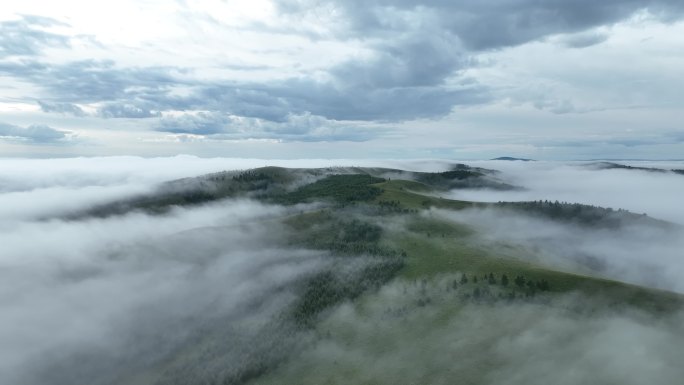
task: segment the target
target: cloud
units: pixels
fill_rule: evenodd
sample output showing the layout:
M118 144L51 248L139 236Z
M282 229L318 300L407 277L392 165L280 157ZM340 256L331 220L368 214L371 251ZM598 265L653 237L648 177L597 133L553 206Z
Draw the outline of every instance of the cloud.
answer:
M424 118L437 118L449 114L454 107L486 104L511 94L501 95L502 90L510 92L508 87L501 87L465 77L460 73L480 67L478 55L507 47L512 47L552 37L565 47L582 48L601 43L607 39L607 35L595 30L624 20L646 9L642 2L628 0L605 3L538 2L522 0L490 3L430 1L426 2L404 1L346 2L292 1L278 2L280 12L289 17L315 18L333 11L336 16L323 19L330 25L327 31L336 38L363 41L370 54L338 64L327 71L336 85L343 85L337 89L347 94L340 100L331 100L323 106L336 106L340 111L328 111L315 105L307 108L313 113L335 119L394 120L408 120ZM537 102L537 107L557 114L596 111L592 108L577 108L566 95L556 99ZM657 17L680 18L684 9L675 2L660 1L649 4L648 11ZM448 87L454 80L470 84L460 89ZM530 92L528 83L525 92ZM335 92L324 92L331 96Z
M561 269L586 274L598 274L604 277L662 289L684 292L684 286L680 278L684 273L684 261L682 255L684 234L681 227L666 230L647 224L627 223L620 229L599 229L573 224L564 224L536 217L533 213L501 210L471 210L448 215L453 219L478 229L484 245L517 244L530 251L523 256L537 263L546 263ZM647 214L652 217L673 222L680 225L684 224L684 210L680 209L678 192L684 188L684 176L674 173L619 169L605 169L588 162L561 163L555 162L521 162L487 161L470 163L476 166L501 170L498 178L523 188L515 191L473 190L453 190L448 196L454 199L495 202L502 201L533 201L544 200L587 204L616 209L625 209L637 214ZM656 162L650 163L632 162L635 167L655 167L667 170L684 166L681 162Z
M5 342L0 350L1 364L6 379L14 384L34 384L50 378L49 383L70 385L74 380L97 378L100 383L108 383L123 374L145 369L157 362L173 357L173 353L209 328L215 333L252 333L254 329L241 327L240 323L251 319L263 323L295 297L285 285L308 272L316 271L320 264L319 254L307 251L275 248L278 228L269 230L253 221L280 215L279 208L265 207L249 202L227 202L221 205L192 211L178 210L167 216L150 217L138 214L106 220L90 220L79 222L21 222L4 231L2 237L3 319L0 323L0 333ZM229 372L243 359L238 352L224 349L220 358ZM202 375L202 363L198 362L194 372ZM249 345L241 343L239 349L250 349Z
M509 255L512 245L525 251L512 257L560 270L601 277L648 287L684 293L684 284L680 279L684 274L684 263L681 251L684 247L684 232L683 228L665 229L646 223L625 223L619 228L597 228L540 218L529 212L498 209L484 210L470 210L458 212L443 212L436 214L476 229L477 244L495 254Z
M70 46L70 38L66 36L46 31L41 28L65 25L54 19L46 17L30 15L25 15L18 20L0 21L0 59L15 57L26 57L39 55L44 48L61 47L65 48Z
M332 69L332 80L316 80L304 78L294 78L262 84L233 82L225 84L216 81L212 84L179 76L186 70L175 68L148 67L142 68L117 68L112 62L91 60L58 65L51 65L34 61L15 63L0 63L0 72L35 84L48 91L40 106L44 111L80 114L68 104L104 103L99 112L100 116L108 118L124 117L145 118L157 116L157 111L213 110L242 117L263 119L276 122L287 120L289 115L316 115L335 120L397 121L447 115L456 104L468 105L480 103L488 99L485 89L467 79L462 79L452 85L446 86L431 84L444 81L450 70L445 61L433 65L443 67L437 75L430 75L431 67L416 69L398 62L388 69L383 66L389 62L386 56L367 63L351 61ZM173 91L185 88L189 90L184 96L178 96ZM431 76L434 80L420 80L420 76ZM421 45L414 43L414 50ZM395 75L383 75L393 71Z
M74 104L66 103L38 101L39 106L43 112L53 113L70 114L74 116L81 117L86 115L82 108Z
M662 318L643 314L622 314L603 310L590 317L569 316L561 311L543 312L536 313L536 309L525 307L521 309L506 309L511 312L504 315L505 319L520 321L513 312L523 317L529 316L530 327L519 334L497 341L494 348L494 355L506 360L507 364L488 374L489 383L495 384L503 382L515 384L543 383L549 381L559 384L572 384L589 382L598 384L605 383L638 384L646 382L656 384L671 384L684 373L675 363L677 347L683 340L684 332L681 327L682 313ZM530 354L518 354L524 351Z
M411 87L424 87L442 85L445 79L452 74L454 70L464 68L470 64L461 47L455 43L453 36L435 31L432 35L412 33L407 36L400 36L390 41L382 41L371 46L375 51L370 59L356 58L340 64L332 68L330 72L337 81L347 87L380 88Z
M609 38L609 34L602 32L585 32L581 33L567 35L561 36L556 40L561 44L570 48L584 48L603 43Z
M145 158L129 156L114 157L66 158L58 159L27 159L5 158L0 163L0 214L0 228L14 221L59 217L87 208L151 192L162 182L229 170L238 170L273 165L292 168L327 167L351 164L358 166L379 167L395 167L419 171L449 169L451 163L446 161L359 160L331 159L309 159L275 160L228 158L202 158L191 156L183 156L156 158Z
M38 101L38 104L43 112L52 113L59 113L67 115L71 115L76 117L97 116L104 118L120 118L139 119L157 117L161 117L161 112L148 108L149 102L136 103L122 102L108 102L96 109L95 114L86 113L78 104L54 102Z
M127 380L124 375L149 374L161 383L208 381L213 374L239 373L249 359L282 353L303 340L308 348L278 368L296 376L298 368L314 375L331 372L312 368L356 367L351 382L372 382L373 378L452 383L451 373L482 379L478 383L576 382L611 383L670 383L682 374L676 354L683 341L681 314L654 317L638 312L621 312L600 303L569 297L547 304L524 303L483 305L461 302L457 293L446 294L440 276L427 286L432 303L418 308L417 301L425 295L418 284L399 280L366 297L360 307L344 303L317 326L322 340L268 322L295 298L294 282L328 265L320 252L282 247L288 236L278 224L279 219L300 211L246 200L228 200L190 209L174 209L164 216L134 213L106 219L58 220L55 216L151 190L160 181L222 170L278 164L293 167L356 165L395 167L428 171L447 170L451 161L315 160L268 161L256 159L200 158L183 156L170 158L3 159L0 163L0 288L3 315L0 319L0 370L11 384L24 385L48 382L54 385L80 383L105 384ZM605 274L655 286L681 289L683 236L634 227L618 232L588 230L500 212L465 211L457 213L434 212L485 230L482 241L485 246L519 243L549 258L543 261L553 265L582 252L605 261ZM651 175L634 171L615 173L590 168L537 162L483 162L476 165L503 169L499 176L529 187L546 170L559 190L575 184L568 192L580 200L609 185L649 184L653 191L675 184L674 180L643 179ZM183 354L183 363L176 365L177 353L201 344L199 355ZM145 370L163 362L172 364L166 373ZM663 207L672 204L662 196L676 196L677 188L655 199ZM625 201L611 189L612 207ZM377 347L393 346L390 353L377 356ZM480 370L483 362L496 364L492 370ZM661 165L672 168L681 163Z
M563 114L575 112L577 111L574 105L569 100L565 99L566 100L539 100L534 103L535 108L542 110L546 110L551 112L555 114Z
M26 60L18 62L0 62L0 73L27 81L37 85L47 91L50 98L56 100L60 103L94 103L106 101L128 100L138 98L153 104L157 101L163 101L169 90L176 86L180 86L184 83L178 76L184 69L165 67L118 68L113 61L103 60L88 60L69 62L65 64L52 64L34 60ZM40 99L49 101L46 97Z
M175 117L166 117L162 118L157 129L160 131L175 133L187 133L201 135L209 135L221 133L230 132L232 128L233 120L231 116L220 113L204 112L200 112L196 114L185 114Z
M486 90L474 83L464 80L448 87L434 86L401 86L401 82L410 82L408 78L388 79L385 86L375 87L373 78L384 76L382 63L361 61L357 63L350 61L332 69L330 79L316 80L304 77L272 81L266 84L254 83L238 83L197 85L189 97L169 99L163 103L168 107L184 110L214 110L242 117L263 119L275 122L287 121L289 115L302 115L309 114L340 121L398 121L447 115L456 104L469 105L480 103L487 99ZM393 67L385 68L384 72L392 71ZM416 76L397 74L398 77Z
M292 111L299 114L308 112L331 119L340 120L399 121L447 115L456 104L470 105L486 99L486 92L475 84L466 84L462 87L397 87L375 88L365 84L353 84L358 81L353 79L354 71L349 68L344 69L340 66L335 83L326 81L319 82L303 79L292 79L272 86L265 92L276 102L285 103L286 108L277 108L282 111ZM369 67L362 66L369 74L380 69L371 63ZM350 85L346 85L346 80L351 81ZM344 73L349 76L345 77L339 76Z
M518 0L514 1L500 0L484 4L474 1L463 1L453 2L438 0L417 2L413 0L392 1L382 0L369 3L357 1L340 1L286 0L277 3L282 13L299 15L330 7L345 16L337 16L331 29L344 36L366 39L401 32L408 28L425 27L437 28L452 34L469 50L476 51L488 50L518 45L556 34L577 32L601 26L610 25L625 19L640 11L647 11L656 17L669 21L680 19L684 13L684 8L681 3L673 0L652 1L647 4L637 0L620 0L598 3L585 0L571 2L557 1L540 2L532 0Z
M655 315L608 306L598 298L590 300L582 296L556 296L553 301L542 303L520 300L512 302L475 303L462 297L474 288L445 291L445 286L461 274L442 276L422 283L405 280L397 280L365 298L362 304L343 304L322 321L318 328L320 337L304 351L267 377L264 383L295 382L302 384L320 384L342 375L348 383L425 383L443 385L456 383L499 384L612 384L617 383L635 385L646 383L663 385L676 383L684 372L676 357L684 340L683 313Z
M157 111L152 111L146 108L130 103L108 103L97 110L98 114L102 117L107 118L133 118L135 119L157 117L161 116L161 113Z
M218 140L261 139L269 139L289 141L306 141L310 142L321 141L365 141L383 135L386 130L379 127L370 127L366 125L340 122L327 119L307 113L300 115L289 114L284 121L275 122L256 118L247 118L213 111L209 112L188 113L177 116L169 116L162 118L155 130L177 134L187 134L198 135Z
M468 3L452 6L439 2L424 4L417 9L411 2L388 3L378 2L369 7L332 3L345 12L349 30L365 36L368 55L348 59L325 70L325 76L314 78L308 76L272 81L268 83L236 81L207 84L174 75L180 70L169 68L117 68L110 62L85 61L47 67L38 63L24 63L4 70L14 76L22 77L46 88L54 98L78 103L99 102L112 103L101 110L101 116L143 118L154 116L151 111L190 110L219 111L231 115L275 121L285 121L290 114L300 115L308 113L336 120L397 121L439 117L449 114L454 106L486 103L492 99L488 88L458 73L478 65L473 56L473 51L517 44L555 34L582 30L612 19L607 16L583 24L573 7L561 5L542 6L525 2L506 6L512 11L501 16L497 7L477 6ZM279 5L285 14L303 11L304 3L285 3ZM182 97L173 95L171 90L182 86L190 87L190 93ZM538 14L532 22L526 12L531 9ZM553 111L568 112L567 107L552 107ZM569 20L565 29L558 18ZM477 29L484 25L495 25L483 31ZM498 17L504 17L501 23L490 21ZM48 78L43 75L46 71L54 73ZM493 41L475 42L475 38ZM89 79L85 84L78 79ZM513 39L508 42L495 39ZM143 108L137 101L148 105Z
M0 139L12 141L19 141L39 144L58 143L63 143L69 140L67 136L68 132L55 129L45 125L31 125L26 127L22 127L4 123L0 123Z
M162 61L166 65L147 65L148 61L130 57L119 59L120 46L103 46L96 56L71 55L66 59L23 56L0 63L0 73L14 81L37 87L37 94L19 99L38 100L42 111L91 118L143 120L125 123L138 129L238 139L242 137L290 141L361 141L378 137L375 125L385 123L400 136L398 125L407 121L443 119L460 107L463 116L467 107L522 100L548 112L569 115L637 103L601 95L598 107L579 103L574 94L581 81L557 81L554 73L529 79L514 73L515 63L507 63L508 57L493 54L531 42L551 42L555 49L563 47L585 48L605 41L610 25L644 14L657 21L677 20L682 14L682 6L674 2L656 1L644 6L642 1L626 0L603 3L517 0L488 3L427 1L370 2L304 1L277 1L273 19L233 29L254 39L272 38L284 39L281 57L266 49L239 48L234 57L191 62L185 52L179 52L179 60ZM292 117L312 116L327 120L320 133L299 135L290 124ZM330 60L315 60L300 52L301 44L308 47L318 44L335 52ZM155 41L150 55L168 55L164 41ZM210 14L211 31L231 34ZM613 86L627 89L619 94L630 97L629 83L616 79ZM264 70L265 79L253 74L235 74L235 70ZM22 23L38 27L52 22L24 18ZM201 11L181 14L187 21L201 16ZM374 127L364 136L359 121ZM577 69L573 67L563 77L575 77ZM75 57L95 57L99 59L71 60ZM287 27L302 19L291 31ZM116 125L121 123L109 121L102 125ZM166 117L160 124L153 118ZM210 116L195 115L202 110Z
M0 163L0 201L4 202L0 210L0 223L6 221L33 220L61 216L94 206L128 198L140 194L152 192L159 183L225 170L240 169L265 165L264 161L235 159L205 159L188 156L180 156L167 158L109 157L50 159L3 159Z
M192 363L190 372L195 380L221 372L221 376L239 375L252 357L277 357L295 336L269 321L295 298L293 282L326 266L321 253L280 246L286 243L278 219L292 213L286 209L245 200L229 201L192 209L175 209L165 215L154 216L136 213L105 219L59 220L56 216L151 191L157 181L228 168L232 161L182 157L166 159L116 158L29 160L9 159L0 166L0 243L4 244L0 259L0 301L3 305L3 316L0 322L0 370L5 381L19 385L47 382L55 384L91 383L106 384L169 360L183 347L192 346L210 333L215 344L202 344L205 359ZM277 343L281 350L273 350L268 343ZM161 167L159 162L176 167ZM267 340L264 333L273 333Z
M589 162L521 162L486 161L469 163L477 166L502 170L499 177L507 182L525 188L518 191L502 192L482 190L453 190L451 198L480 201L519 201L546 200L579 203L608 207L626 209L639 214L644 213L656 218L684 224L684 209L680 209L678 191L684 190L684 177L673 173L658 173L636 170L610 169L598 169L588 166ZM648 167L684 168L684 163L654 162ZM639 166L642 162L620 162Z

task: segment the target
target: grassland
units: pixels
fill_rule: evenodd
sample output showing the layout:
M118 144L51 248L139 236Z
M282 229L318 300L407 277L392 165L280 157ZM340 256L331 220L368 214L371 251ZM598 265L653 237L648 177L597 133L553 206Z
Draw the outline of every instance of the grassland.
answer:
M546 265L527 255L530 251L515 245L488 244L477 241L477 234L468 224L451 221L421 209L432 208L459 210L485 205L439 198L430 186L416 181L390 180L371 185L383 191L369 203L393 202L397 207L411 209L410 213L383 217L380 222L388 223L380 243L390 248L402 250L407 254L403 267L392 282L324 314L315 328L316 342L252 384L477 384L491 381L496 369L511 359L500 356L497 345L549 317L577 317L576 324L581 325L594 314L600 317L617 312L638 310L654 316L667 315L683 307L684 299L680 294L651 289ZM548 290L515 285L512 280L519 276L534 282L548 281ZM329 213L315 212L297 218L294 223L316 222ZM505 287L500 280L504 273L511 280ZM490 274L495 277L495 284L487 281ZM464 274L468 279L467 284L462 281ZM574 332L581 333L581 326Z
M473 226L436 214L434 209L449 210L489 207L537 211L554 220L561 220L580 211L593 215L587 225L599 223L593 216L609 212L605 209L557 204L485 204L445 199L438 194L446 176L464 179L482 177L482 172L462 172L404 180L379 177L385 171L356 169L357 174L340 174L333 170L286 170L278 168L265 168L234 174L213 174L191 184L192 188L170 193L157 200L150 197L135 203L138 207L166 208L176 205L200 204L228 197L247 196L269 203L288 205L317 202L322 203L282 219L288 233L286 246L324 251L338 260L334 268L304 280L301 285L300 296L281 320L295 330L290 336L307 335L309 344L295 353L285 352L267 361L256 359L227 383L276 384L421 384L482 383L503 360L492 347L549 314L573 308L571 315L605 311L637 310L656 316L670 313L682 307L684 301L681 295L636 286L544 263L544 258L519 245L482 242ZM352 275L337 274L348 265L363 266ZM205 351L208 341L188 348L189 352ZM181 357L168 367L183 366L188 359ZM303 176L310 177L309 183L297 183ZM220 336L212 339L212 345L225 338ZM515 284L516 278L524 278L525 284ZM633 215L618 214L632 220ZM568 302L569 297L582 299Z
M404 226L386 232L383 241L389 246L405 250L408 256L394 281L351 302L347 302L324 316L315 328L316 341L271 372L255 380L252 384L449 384L453 383L474 384L489 383L498 368L510 360L500 355L498 345L540 323L558 317L578 317L576 333L582 333L581 324L595 315L601 317L617 312L638 309L654 315L669 313L682 307L682 297L677 294L644 288L602 278L561 271L524 260L525 250L512 248L505 251L484 247L472 239L476 234L466 225L418 214L403 219ZM529 296L527 287L501 286L500 277L505 274L511 277L521 275L530 280L548 280L551 290ZM494 286L482 278L491 273L498 278ZM476 298L473 294L476 290L492 294ZM470 282L463 284L460 280L465 273ZM473 277L481 278L476 284Z
M422 209L432 207L450 209L461 209L475 206L475 204L471 202L445 199L432 195L435 191L429 186L419 182L403 180L392 180L374 184L371 186L381 189L382 193L374 199L376 202L383 201L398 201L403 206L412 209Z

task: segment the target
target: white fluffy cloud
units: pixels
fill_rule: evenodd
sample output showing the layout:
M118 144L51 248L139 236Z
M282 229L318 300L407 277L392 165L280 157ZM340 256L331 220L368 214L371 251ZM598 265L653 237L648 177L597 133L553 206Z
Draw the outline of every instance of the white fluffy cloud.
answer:
M660 0L649 3L625 0L605 4L517 1L476 6L468 2L302 1L123 1L106 5L72 0L54 6L38 0L14 3L0 10L0 72L6 95L0 102L0 120L14 127L46 127L20 143L0 133L0 151L15 156L90 155L224 155L226 151L255 154L348 157L361 142L367 142L360 156L489 158L508 154L549 159L614 157L631 158L671 158L682 152L683 143L677 124L681 119L681 56L682 13L679 2ZM207 140L168 140L168 133L203 131ZM79 146L57 147L62 131L79 135ZM199 113L206 112L204 119L170 119Z

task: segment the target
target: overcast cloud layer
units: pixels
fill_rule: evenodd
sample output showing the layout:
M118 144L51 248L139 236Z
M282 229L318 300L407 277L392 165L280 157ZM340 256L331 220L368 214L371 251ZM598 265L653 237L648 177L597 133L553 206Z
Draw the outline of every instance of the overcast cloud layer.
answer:
M281 0L223 1L215 0L94 3L74 0L52 4L34 0L6 5L0 12L0 151L5 156L125 155L171 155L186 153L205 156L312 157L452 157L472 159L511 155L550 159L607 158L678 158L683 154L681 76L684 24L684 6L674 0L551 1L391 1Z

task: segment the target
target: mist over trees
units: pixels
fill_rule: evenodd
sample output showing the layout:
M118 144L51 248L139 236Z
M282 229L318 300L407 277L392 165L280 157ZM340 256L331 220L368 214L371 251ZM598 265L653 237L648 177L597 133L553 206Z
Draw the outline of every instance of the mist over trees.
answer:
M676 320L682 295L631 284L643 282L631 272L644 272L665 288L679 265L670 265L669 275L661 275L652 263L676 255L678 226L625 210L547 200L489 203L458 201L443 198L444 189L489 184L488 191L500 191L497 182L511 184L501 172L456 164L436 173L383 168L339 167L289 169L275 167L219 172L138 189L104 203L99 200L66 210L6 217L0 240L11 253L1 259L0 277L10 292L0 330L10 344L0 350L3 371L14 385L91 383L96 384L230 384L351 382L398 383L390 370L379 373L362 362L372 362L410 378L435 383L449 377L490 384L513 367L490 365L486 353L505 362L515 362L500 341L515 340L519 351L530 355L530 347L514 338L530 328L551 328L534 320L568 318L573 326L552 331L571 337L591 322L591 313L633 326L635 311L645 320ZM467 351L474 352L472 365L483 368L478 374L464 366L444 365L439 357L460 356ZM654 260L620 260L616 255L643 255L644 238L659 240L648 249L661 251ZM427 344L423 347L437 355L417 358L410 348L403 360L393 354L394 347ZM475 349L444 341L455 334L467 345L485 341L498 350ZM435 368L431 375L408 363L425 359ZM658 326L672 342L681 337L678 328ZM599 383L608 383L616 377L612 371L601 374ZM597 338L606 338L603 324L590 332ZM667 364L662 378L671 378L678 370ZM535 365L517 363L527 373L534 373ZM377 354L384 351L395 361L391 365ZM75 314L81 316L78 325L65 322ZM491 330L472 329L479 324L493 325ZM634 327L644 333L655 333L657 329ZM644 336L644 343L656 346L649 334ZM354 375L341 375L352 366L357 368ZM520 375L529 384L535 376ZM412 373L395 367L413 367Z
M597 206L574 203L542 200L538 201L524 202L498 202L497 206L507 209L511 209L520 211L529 214L539 215L554 220L571 222L579 225L616 228L624 224L644 222L650 225L664 226L668 226L667 222L661 221L648 217L644 214L635 214L623 209L618 209L606 208Z

